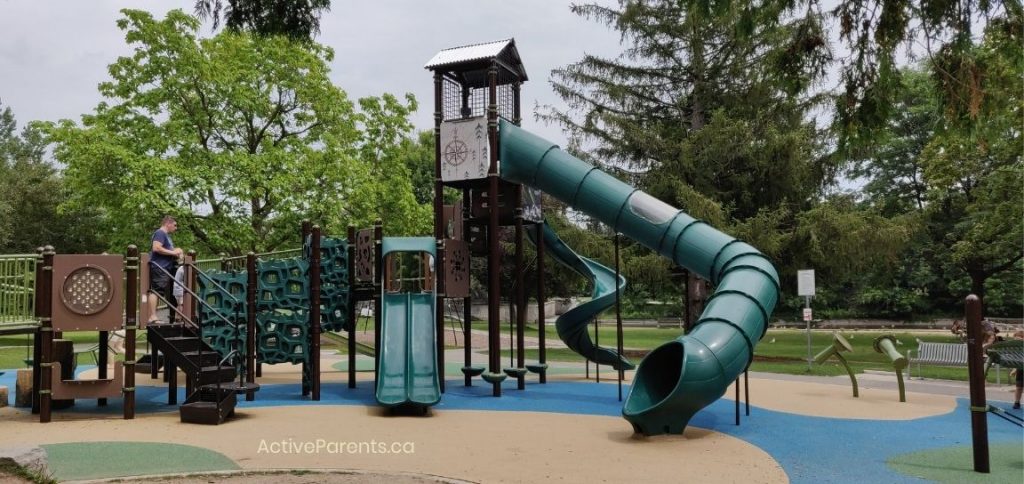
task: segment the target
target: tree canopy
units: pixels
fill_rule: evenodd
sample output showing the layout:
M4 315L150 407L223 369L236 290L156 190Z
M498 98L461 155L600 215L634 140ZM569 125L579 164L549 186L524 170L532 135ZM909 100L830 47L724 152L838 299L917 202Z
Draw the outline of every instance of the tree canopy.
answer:
M262 35L284 35L296 40L311 40L319 31L319 16L330 10L330 0L227 0L226 6L224 0L196 0L195 11L200 18L212 20L215 30L219 25L223 16L223 23L229 29L250 31Z
M118 23L135 53L116 60L109 68L111 79L98 87L104 100L78 124L69 120L45 125L73 193L69 205L101 208L104 212L101 230L113 246L142 241L164 213L177 216L184 244L195 244L203 251L234 254L273 249L294 238L301 218L322 221L339 234L345 224L367 225L384 216L395 233L415 233L429 228L428 208L416 203L405 165L393 155L411 129L407 114L417 106L411 95L403 102L391 95L360 100L361 111L328 77L333 50L311 42L296 42L281 36L260 36L248 32L224 31L211 38L198 38L199 20L175 9L160 21L147 12L126 9Z

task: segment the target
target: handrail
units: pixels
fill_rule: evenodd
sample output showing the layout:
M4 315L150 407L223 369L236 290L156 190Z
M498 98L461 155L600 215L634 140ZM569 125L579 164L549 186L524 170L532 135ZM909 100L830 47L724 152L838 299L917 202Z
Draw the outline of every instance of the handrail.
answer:
M240 304L242 302L237 298L227 289L220 284L211 276L202 270L196 265L198 261L195 262L185 263L184 266L190 267L212 284L221 291L236 304ZM199 295L189 292L199 300ZM176 279L175 282L177 284Z
M179 286L201 304L208 309L224 322L230 324L234 324L226 317L215 308L201 298L195 292L188 288L185 284L178 281L172 276L170 277L174 285ZM167 307L174 307L168 301L157 293L152 293L155 295L161 300L169 305ZM155 267L164 273L170 276L169 271L157 265L151 265L151 267ZM238 306L241 302L232 296L232 298ZM176 309L178 308L172 308L177 314L181 315L181 312ZM188 318L184 318L192 322L194 326L196 324ZM202 322L200 322L199 327L201 328Z

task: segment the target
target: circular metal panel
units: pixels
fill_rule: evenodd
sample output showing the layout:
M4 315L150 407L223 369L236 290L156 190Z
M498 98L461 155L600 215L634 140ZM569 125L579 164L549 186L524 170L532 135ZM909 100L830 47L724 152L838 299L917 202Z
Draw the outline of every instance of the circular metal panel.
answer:
M113 294L113 285L110 275L102 268L90 265L86 265L73 271L65 278L60 295L62 301L66 308L77 314L86 316L97 314L107 307L111 301Z

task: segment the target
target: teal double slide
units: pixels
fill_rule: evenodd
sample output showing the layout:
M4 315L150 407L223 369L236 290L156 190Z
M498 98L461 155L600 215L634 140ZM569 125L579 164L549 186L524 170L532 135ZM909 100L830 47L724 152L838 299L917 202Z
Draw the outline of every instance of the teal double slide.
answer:
M779 279L773 264L756 249L627 184L509 122L501 120L499 135L501 178L538 189L587 214L715 284L716 288L692 332L655 348L639 364L621 414L641 434L681 433L694 414L723 396L729 385L751 364L756 343L763 337L780 293ZM555 258L594 281L596 302L557 324L559 334L568 345L586 358L624 368L629 364L609 351L595 348L586 332L586 322L614 302L614 273L609 280L607 268L574 253L545 225L543 235Z
M382 295L381 345L377 383L375 394L377 402L388 407L429 407L439 402L441 396L437 353L435 316L436 293L432 291L408 291L390 292L385 288ZM382 242L382 258L397 252L411 252L436 256L436 243L432 237L385 237Z

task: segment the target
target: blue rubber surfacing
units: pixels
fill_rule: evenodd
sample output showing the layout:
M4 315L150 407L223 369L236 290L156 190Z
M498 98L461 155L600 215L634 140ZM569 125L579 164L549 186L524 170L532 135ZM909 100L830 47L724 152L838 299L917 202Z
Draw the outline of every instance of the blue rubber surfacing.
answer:
M894 456L911 452L971 444L969 405L967 399L958 399L956 409L947 414L911 420L864 420L819 417L791 414L752 406L750 417L742 416L742 426L734 425L735 405L731 399L716 402L696 415L689 425L727 434L748 442L762 449L778 461L793 483L850 482L922 482L915 478L896 473L885 462ZM450 380L440 403L434 407L437 411L458 410L561 413L619 417L621 412L616 385L587 382L550 382L544 385L529 381L526 391L516 390L514 379L505 381L502 398L492 398L490 385L462 386L462 380ZM349 389L345 383L329 383L322 386L320 402L314 402L301 396L299 384L277 384L263 386L252 403L239 399L238 409L279 406L334 405L376 406L371 381L361 381L356 389ZM137 391L137 413L175 412L178 407L166 405L167 388L138 386ZM1024 437L1019 428L992 416L989 420L989 442L1019 444L1024 452ZM76 402L73 412L117 416L121 414L121 399L111 399L107 407L97 407L93 400ZM10 374L0 376L0 385L13 384ZM178 401L184 401L184 390L179 388Z

